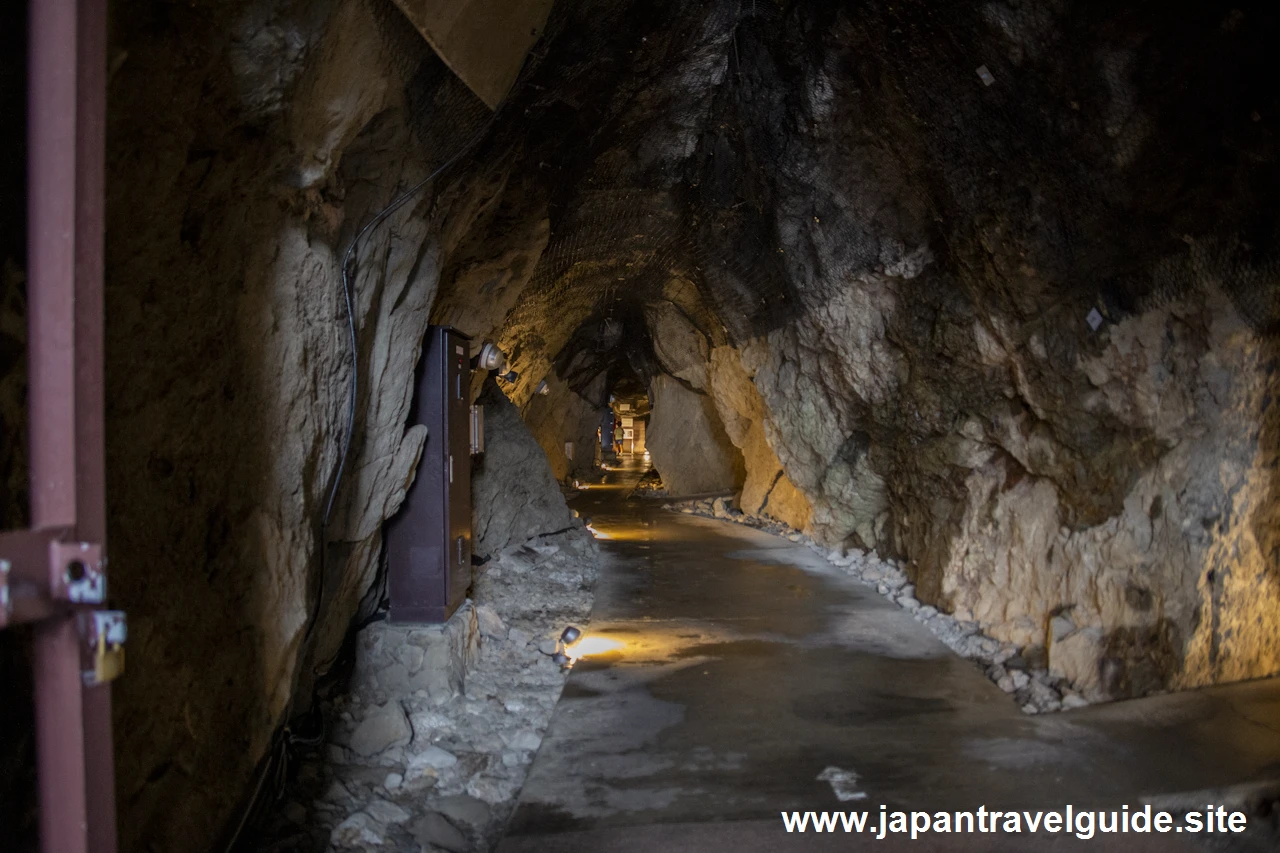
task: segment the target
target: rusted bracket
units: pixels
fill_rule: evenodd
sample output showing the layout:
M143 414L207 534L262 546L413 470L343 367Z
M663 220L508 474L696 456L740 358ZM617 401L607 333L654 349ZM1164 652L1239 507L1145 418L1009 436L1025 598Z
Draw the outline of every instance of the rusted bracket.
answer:
M60 528L0 533L0 630L12 624L24 624L41 620L75 605L103 605L107 600L106 559L101 546L94 543L72 541L70 528Z

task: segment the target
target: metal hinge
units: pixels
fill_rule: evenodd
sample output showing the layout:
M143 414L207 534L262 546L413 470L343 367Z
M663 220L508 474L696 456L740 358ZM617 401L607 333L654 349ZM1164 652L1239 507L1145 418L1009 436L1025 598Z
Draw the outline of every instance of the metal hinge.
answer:
M50 546L52 598L78 604L103 604L106 600L105 558L100 545L84 542L54 542Z
M100 543L64 541L69 532L65 527L0 533L0 629L12 623L29 623L55 615L62 605L103 605L107 596L106 560Z

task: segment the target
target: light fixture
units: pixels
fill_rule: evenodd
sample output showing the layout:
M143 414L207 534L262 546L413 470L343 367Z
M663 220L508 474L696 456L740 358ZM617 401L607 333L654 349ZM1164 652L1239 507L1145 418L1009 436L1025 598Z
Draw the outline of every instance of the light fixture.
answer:
M550 656L555 664L563 668L570 667L575 659L568 654L569 647L581 637L581 630L573 626L566 626L556 643L555 651Z
M571 647L566 649L566 653L572 663L586 656L603 654L621 649L626 645L620 641L598 636L583 638Z
M545 379L540 382L535 391L536 394L544 396L548 395L550 390L547 382Z
M507 359L504 353L493 342L486 342L483 346L477 360L477 368L484 371L496 370L500 372L505 371L507 364Z
M519 373L513 369L498 377L506 381L506 382L514 384L519 377Z

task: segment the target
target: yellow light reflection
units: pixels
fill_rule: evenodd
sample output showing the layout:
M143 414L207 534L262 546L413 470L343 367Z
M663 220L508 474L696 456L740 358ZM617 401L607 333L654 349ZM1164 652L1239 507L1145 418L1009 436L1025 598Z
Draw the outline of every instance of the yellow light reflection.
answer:
M566 647L565 652L573 662L585 656L602 654L623 648L625 644L619 641L599 636L581 638L576 642Z

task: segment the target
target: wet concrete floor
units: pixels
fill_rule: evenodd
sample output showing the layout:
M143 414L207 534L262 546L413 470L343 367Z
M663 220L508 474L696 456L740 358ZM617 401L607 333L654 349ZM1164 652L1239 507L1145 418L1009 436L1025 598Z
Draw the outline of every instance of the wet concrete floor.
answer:
M1035 809L1140 807L1144 798L1280 778L1280 679L1035 716L1024 715L974 664L956 656L905 611L839 572L806 547L739 525L668 512L652 501L628 497L642 470L638 459L582 494L573 504L599 531L605 557L589 634L593 643L617 646L577 661L537 755L500 851L760 850L895 849L929 850L1122 849L1128 851L1198 849L1171 835L1098 837L1086 842L1058 836L937 836L918 842L850 835L785 834L780 811L857 810L901 810Z

